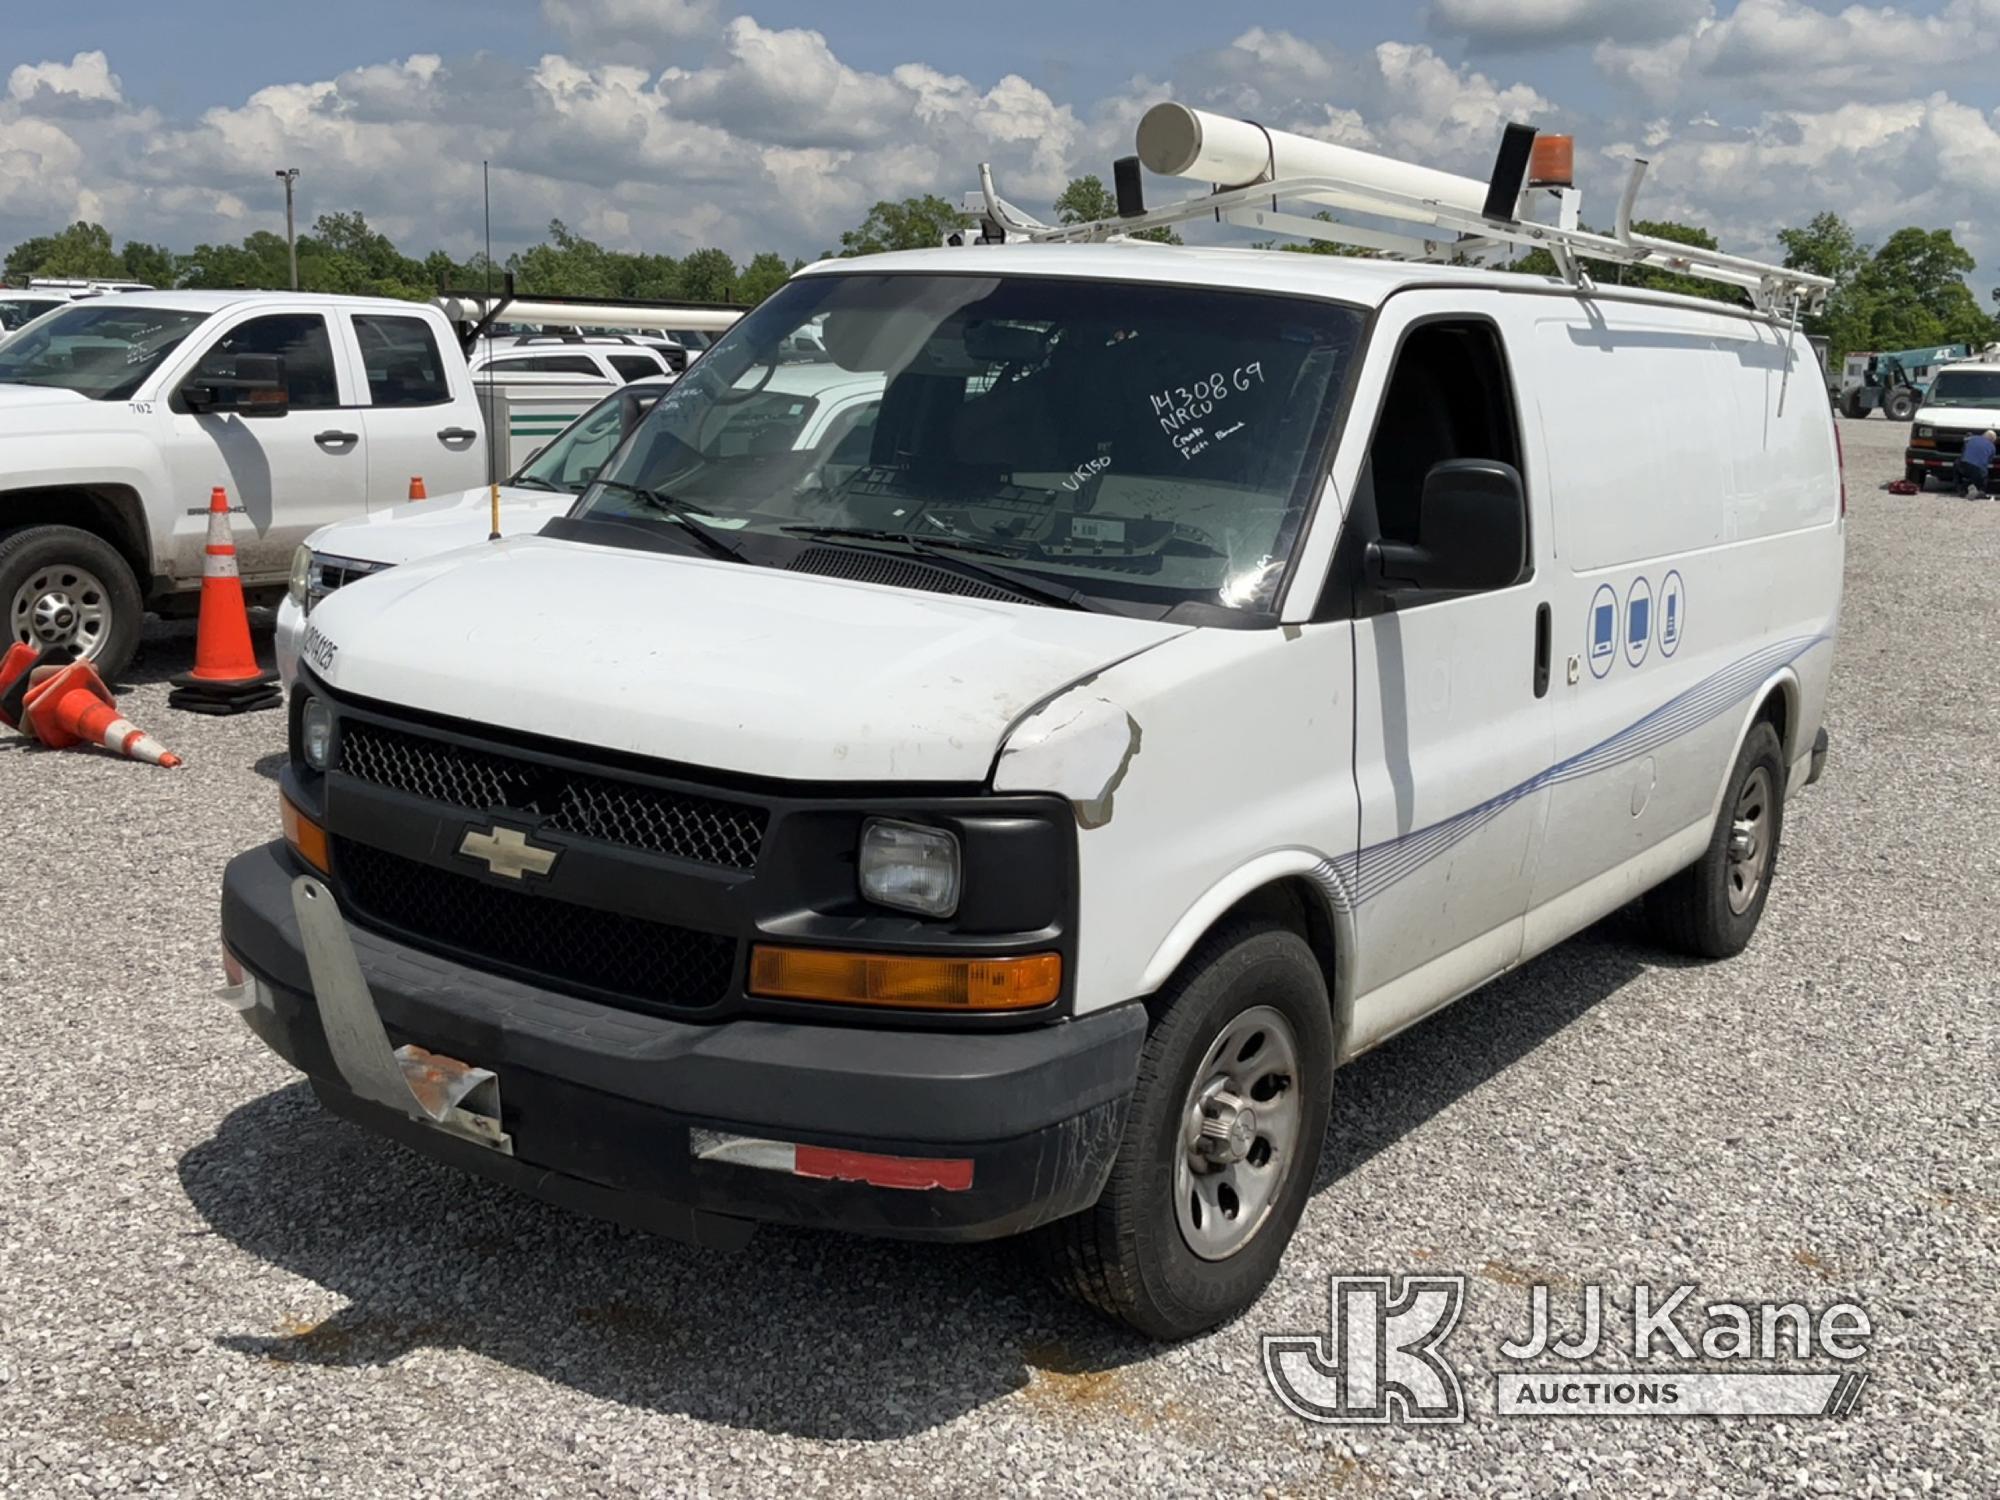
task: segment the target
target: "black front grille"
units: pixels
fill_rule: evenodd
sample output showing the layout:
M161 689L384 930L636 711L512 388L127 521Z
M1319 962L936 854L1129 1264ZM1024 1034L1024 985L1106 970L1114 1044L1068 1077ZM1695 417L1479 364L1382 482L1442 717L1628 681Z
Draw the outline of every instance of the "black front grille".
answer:
M338 769L358 779L434 801L482 812L510 812L542 818L538 827L727 869L754 870L768 819L764 808L633 783L601 775L564 769L352 719L342 728Z
M604 992L640 1006L677 1010L709 1008L723 998L733 974L736 940L582 906L525 890L513 891L345 839L334 840L334 867L352 916L422 946L461 955L482 966L503 966L555 988Z

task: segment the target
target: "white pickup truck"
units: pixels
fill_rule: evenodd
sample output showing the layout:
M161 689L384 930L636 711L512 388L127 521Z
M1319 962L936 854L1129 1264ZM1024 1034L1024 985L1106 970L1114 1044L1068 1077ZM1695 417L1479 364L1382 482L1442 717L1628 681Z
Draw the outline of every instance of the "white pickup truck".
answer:
M290 293L136 292L91 299L36 320L0 350L0 642L69 647L111 673L123 668L135 647L144 610L191 607L200 586L210 490L225 486L235 515L234 536L245 586L281 595L295 546L319 527L403 502L416 475L436 494L481 483L487 462L480 405L453 327L438 307L401 301Z

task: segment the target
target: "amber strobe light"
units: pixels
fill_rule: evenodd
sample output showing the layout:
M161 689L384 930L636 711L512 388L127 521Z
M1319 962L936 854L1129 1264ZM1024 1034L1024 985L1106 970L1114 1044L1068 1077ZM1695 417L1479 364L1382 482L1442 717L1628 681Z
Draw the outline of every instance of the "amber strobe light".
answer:
M1016 957L962 959L759 946L751 954L749 989L755 995L772 998L967 1012L989 1012L1029 1009L1052 1003L1061 992L1062 958L1054 952Z
M1534 141L1530 155L1529 185L1540 187L1569 187L1574 185L1574 143L1572 137L1565 135L1540 135Z
M280 797L284 838L293 850L308 864L323 874L330 873L327 835L322 827L307 817L281 792Z

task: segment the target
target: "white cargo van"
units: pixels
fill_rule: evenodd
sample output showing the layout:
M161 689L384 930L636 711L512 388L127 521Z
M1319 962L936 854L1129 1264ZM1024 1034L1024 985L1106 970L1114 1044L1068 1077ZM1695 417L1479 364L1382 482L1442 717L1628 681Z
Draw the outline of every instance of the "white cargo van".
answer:
M1819 774L1841 585L1844 505L1834 430L1794 313L1824 282L1675 244L1671 263L1751 288L1754 309L1593 286L1576 259L1665 257L1639 235L1594 236L1525 219L1520 182L1421 178L1370 181L1313 143L1243 127L1271 158L1255 186L1078 229L1023 228L989 195L989 244L830 262L803 272L721 338L642 422L569 514L532 535L393 569L322 601L309 621L283 780L285 836L230 863L221 905L233 1005L333 1110L439 1158L571 1205L712 1245L739 1244L759 1219L946 1241L1030 1232L1063 1287L1154 1336L1181 1337L1241 1312L1268 1282L1312 1190L1339 1065L1640 895L1663 942L1717 958L1749 943L1774 887L1787 799ZM1542 281L1494 269L1113 242L1122 229L1325 199L1425 217L1423 244L1552 243L1570 276ZM861 462L838 467L780 442L764 392L780 379L883 382ZM827 359L784 362L809 327Z

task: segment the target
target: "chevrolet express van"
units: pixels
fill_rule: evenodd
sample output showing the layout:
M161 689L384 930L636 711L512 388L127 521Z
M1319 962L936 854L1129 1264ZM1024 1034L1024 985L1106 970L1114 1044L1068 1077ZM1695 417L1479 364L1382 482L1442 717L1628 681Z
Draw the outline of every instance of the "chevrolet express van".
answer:
M307 623L282 786L285 836L230 863L221 908L233 1003L333 1111L438 1158L569 1205L709 1245L737 1245L764 1219L935 1241L1029 1234L1064 1288L1155 1337L1183 1337L1241 1312L1266 1285L1308 1200L1341 1064L1639 896L1664 943L1715 959L1745 947L1774 893L1787 799L1819 774L1842 571L1844 502L1833 427L1802 335L1748 309L1472 268L1117 243L982 245L829 262L802 273L727 333L647 415L568 512L535 534L400 566L325 597ZM884 382L864 460L830 473L823 453L796 451L759 397L778 378ZM788 363L790 341L810 327L828 358Z

